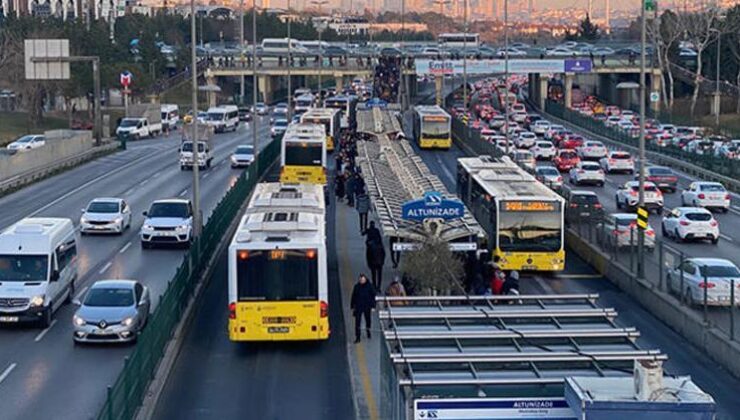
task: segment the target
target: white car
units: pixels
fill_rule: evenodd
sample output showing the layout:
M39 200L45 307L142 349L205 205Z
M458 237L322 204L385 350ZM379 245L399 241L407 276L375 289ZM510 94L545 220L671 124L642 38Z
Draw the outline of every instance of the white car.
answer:
M617 190L615 197L616 205L618 209L628 209L633 211L638 207L639 201L639 181L628 181ZM663 212L664 201L663 194L653 182L644 182L644 205L647 210L655 210L657 215Z
M142 226L140 233L141 244L143 248L149 248L153 245L158 244L174 244L189 245L192 239L192 231L193 215L192 206L189 200L183 199L165 199L153 202L148 210L143 213L146 218Z
M526 121L528 117L528 114L524 111L517 111L512 114L511 115L511 119L516 122L518 123L522 123Z
M719 224L708 210L698 207L676 207L669 213L665 215L662 221L662 233L664 237L671 237L676 240L683 241L696 239L705 240L709 240L716 245L720 237Z
M546 55L548 56L563 57L568 57L575 56L576 52L568 48L564 47L557 47L546 51Z
M563 183L563 178L559 171L555 167L551 166L537 166L534 173L537 180L544 184L552 189L556 190L562 187Z
M551 124L549 121L545 120L538 120L533 124L532 131L536 134L542 136L546 133L549 128L550 128Z
M588 184L593 184L599 186L603 186L605 182L605 176L604 172L599 164L594 162L586 162L582 161L569 171L569 180L571 184L579 185Z
M615 213L604 216L604 229L599 231L606 232L607 236L606 240L608 245L613 248L633 247L638 245L638 241L639 231L637 227L637 215L632 213ZM649 223L645 233L645 239L644 246L650 251L654 249L655 245L655 232Z
M524 148L528 149L535 145L537 138L536 134L528 131L523 131L525 132L520 133L515 142L518 148Z
M254 147L251 145L239 145L234 152L230 158L231 162L231 168L246 167L250 166L254 159Z
M557 148L549 141L544 141L540 140L540 141L535 142L534 146L530 149L536 159L550 160L554 157L557 152Z
M610 115L604 122L604 124L609 127L614 127L618 125L620 121L622 121L620 116L616 115Z
M7 145L7 149L9 150L24 151L34 149L41 147L45 145L45 137L42 135L27 135L21 137L13 142Z
M622 120L624 119L620 120L616 123L616 127L620 130L627 132L631 130L639 128L639 127L635 125L632 121L628 120Z
M80 234L95 233L115 233L122 234L124 230L131 226L132 216L130 207L123 199L117 198L96 198L90 202L86 208L82 209L82 215L80 219Z
M608 151L602 142L598 141L585 141L582 146L581 146L576 149L580 158L583 159L593 159L598 160L606 156Z
M702 305L706 294L707 305L714 306L729 306L731 302L731 280L735 281L736 290L735 295L740 291L740 271L735 264L728 260L717 258L689 258L684 260L666 274L668 288L671 292L681 296L692 305ZM736 297L736 305L740 301Z
M494 115L489 122L489 127L493 128L494 129L499 129L504 126L506 122L506 118L505 115Z
M715 182L696 181L690 184L688 189L684 190L681 195L681 201L684 206L690 205L695 207L714 208L726 213L729 210L731 199L730 195L722 184Z
M600 160L601 167L608 173L618 172L626 172L630 174L633 174L635 170L634 160L629 152L619 151L610 151L608 155Z
M521 167L527 170L534 170L536 163L535 159L533 155L529 150L523 149L514 149L511 153L512 160L516 163Z
M271 135L274 139L275 138L285 133L289 124L288 120L283 118L279 118L274 121L270 129Z
M555 124L551 124L550 128L545 132L544 138L550 140L551 140L555 133L565 130L565 127L561 125Z

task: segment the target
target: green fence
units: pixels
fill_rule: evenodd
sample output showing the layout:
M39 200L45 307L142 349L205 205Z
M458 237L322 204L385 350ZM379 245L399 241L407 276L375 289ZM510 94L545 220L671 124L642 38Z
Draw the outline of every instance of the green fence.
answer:
M672 146L661 147L654 143L648 141L645 146L647 150L687 162L705 169L714 173L736 179L740 178L740 162L711 155L700 155L684 151L678 147ZM607 126L602 122L587 116L583 115L576 111L565 108L562 104L548 100L545 109L547 113L588 130L596 134L635 148L639 147L639 138L633 137L618 129Z
M113 385L108 387L106 401L98 416L98 420L122 420L131 419L142 402L147 388L164 353L165 348L182 316L203 270L212 257L242 205L260 178L278 157L280 148L280 138L269 144L261 153L257 161L241 174L237 181L227 192L215 208L203 227L201 236L193 243L173 278L169 282L165 293L160 296L159 304L151 315L147 326L140 335L136 346L130 356L125 357L123 370Z
M462 144L467 149L477 155L489 155L495 157L500 157L502 152L494 145L481 136L480 130L467 126L463 121L457 118L452 118L452 135L454 140Z

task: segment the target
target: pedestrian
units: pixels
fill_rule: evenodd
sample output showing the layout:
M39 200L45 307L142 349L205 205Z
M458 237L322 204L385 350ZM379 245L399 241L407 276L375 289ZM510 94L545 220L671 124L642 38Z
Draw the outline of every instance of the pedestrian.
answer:
M372 310L375 306L375 298L376 292L372 284L369 283L367 278L364 274L360 274L358 281L354 286L352 291L350 308L355 318L355 343L361 342L361 333L360 329L362 316L365 320L367 338L371 338L371 314Z
M335 177L335 194L337 198L337 202L342 201L345 195L345 185L343 177L344 176L340 174Z
M502 286L501 294L506 295L519 295L519 278L520 276L518 271L514 270L509 275L503 283Z
M349 172L346 183L345 193L347 197L347 203L350 207L354 207L354 202L356 179L353 173Z
M382 271L386 255L382 240L380 241L369 241L366 245L366 258L368 266L370 270L373 284L376 290L382 290Z
M375 221L369 221L369 227L360 234L367 237L366 240L366 245L372 242L376 241L382 243L382 238L379 229L375 227Z
M401 281L401 276L395 275L392 281L386 290L385 293L386 296L395 297L407 297L406 291ZM398 300L396 301L390 301L390 306L404 306L408 304L408 301L404 300Z
M368 195L364 189L361 189L356 198L355 205L359 215L359 228L361 233L367 229L368 215L370 207L370 200Z

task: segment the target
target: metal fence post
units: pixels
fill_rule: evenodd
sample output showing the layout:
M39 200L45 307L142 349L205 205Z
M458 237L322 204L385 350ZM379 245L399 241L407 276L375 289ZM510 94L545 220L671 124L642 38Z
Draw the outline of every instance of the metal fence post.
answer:
M708 321L707 307L708 301L708 289L709 287L707 275L705 274L703 277L704 281L703 294L703 316L705 325Z
M107 388L107 418L108 420L112 420L113 418L113 407L112 390L112 386L108 385Z
M679 264L680 277L679 292L680 300L683 304L684 300L684 272L682 268L684 260L684 255L682 251L680 253L679 259L680 257Z
M123 380L124 388L124 395L125 395L123 412L124 410L124 418L130 418L129 412L130 406L129 400L130 398L130 390L129 371L129 367L130 361L129 356L125 356L124 359Z
M635 249L634 242L634 229L630 227L630 241L629 246L630 250L629 257L629 264L630 270L633 274L635 270L634 267L634 262L635 258L634 253Z
M735 338L735 324L734 320L735 312L735 280L731 278L730 283L731 287L730 296L730 338L733 342Z
M664 291L663 285L664 271L664 256L663 241L658 239L658 249L659 269L658 286L659 290Z

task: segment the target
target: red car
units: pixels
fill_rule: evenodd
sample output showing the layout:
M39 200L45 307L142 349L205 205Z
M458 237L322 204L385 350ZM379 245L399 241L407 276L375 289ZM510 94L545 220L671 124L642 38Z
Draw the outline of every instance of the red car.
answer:
M576 135L570 135L565 138L558 143L558 147L562 149L575 149L582 146L584 142L583 137Z
M553 162L556 167L560 172L564 172L568 171L576 166L580 161L578 155L575 150L571 149L559 149L553 161Z

